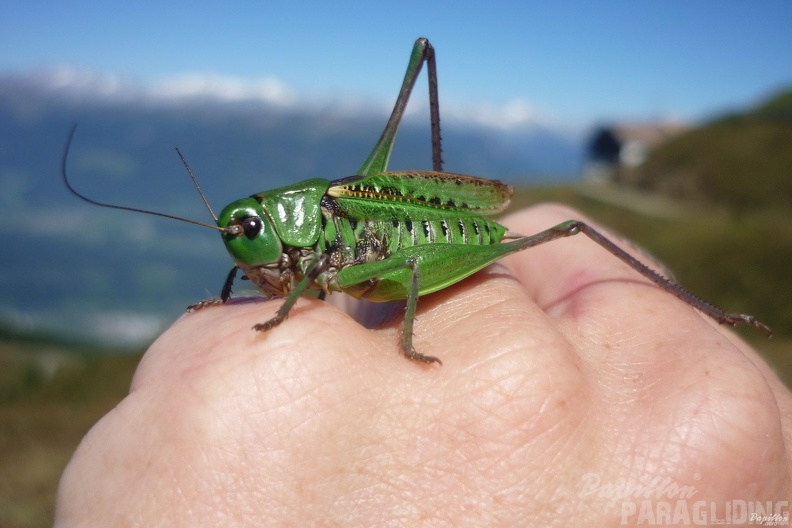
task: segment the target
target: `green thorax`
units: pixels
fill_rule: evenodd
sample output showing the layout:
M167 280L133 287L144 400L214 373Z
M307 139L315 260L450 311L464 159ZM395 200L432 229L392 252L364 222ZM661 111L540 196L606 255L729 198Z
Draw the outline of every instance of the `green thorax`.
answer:
M330 184L329 180L313 179L258 194L231 203L219 214L217 225L224 228L235 225L242 226L242 233L235 235L227 233L223 236L227 249L237 264L244 270L254 266L270 265L279 261L285 246L298 247L311 247L316 245L322 230L321 200Z

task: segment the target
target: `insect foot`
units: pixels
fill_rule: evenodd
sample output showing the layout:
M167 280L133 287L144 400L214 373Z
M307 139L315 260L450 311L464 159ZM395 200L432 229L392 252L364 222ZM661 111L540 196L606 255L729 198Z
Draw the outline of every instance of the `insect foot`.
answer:
M283 322L287 317L278 315L267 321L262 323L255 324L252 328L257 331L261 331L262 332L267 331L277 326Z
M757 329L766 333L768 338L773 337L773 333L769 326L766 325L758 320L754 316L738 313L729 313L722 317L716 319L719 324L727 324L735 326L739 323L744 323L752 326Z
M405 355L408 359L422 362L428 364L436 363L442 366L442 361L438 357L427 355L422 354L418 352L413 348L408 351L405 351Z
M208 299L189 305L186 310L189 314L207 307L219 305L224 303L223 299L215 298L212 299Z

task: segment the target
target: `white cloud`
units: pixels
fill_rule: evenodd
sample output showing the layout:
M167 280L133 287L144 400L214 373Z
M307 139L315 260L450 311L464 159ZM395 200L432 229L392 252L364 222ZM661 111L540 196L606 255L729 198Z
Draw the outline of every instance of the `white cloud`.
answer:
M578 130L579 126L567 127L554 118L551 113L542 110L535 104L525 99L513 99L500 104L487 101L463 101L446 99L440 101L441 122L465 126L474 126L506 131L525 130L537 127L548 129L561 130L567 129ZM428 102L417 103L411 102L404 115L409 119L426 119L428 115Z
M280 80L270 77L266 78L248 79L225 77L215 74L206 74L194 73L164 79L153 82L149 88L150 96L173 99L195 97L203 97L216 99L222 101L234 101L257 100L285 106L289 106L295 103L296 97L293 92Z
M141 101L166 104L193 99L204 99L222 102L264 102L272 105L348 115L380 114L387 115L394 102L390 97L380 100L349 95L307 100L291 87L276 77L245 78L224 76L214 73L189 73L142 82L107 73L100 73L61 66L37 77L39 82L51 89L70 93L73 97ZM515 99L502 103L441 100L441 118L446 123L480 126L503 130L525 129L538 126L555 129L563 127L553 117L526 99ZM407 107L406 116L411 119L427 116L426 102L414 102Z
M486 102L478 104L451 104L444 107L440 105L444 119L452 119L458 121L502 129L510 129L534 126L542 122L544 118L532 103L522 99L515 99L502 104L497 104Z
M201 98L212 99L222 102L249 101L260 101L283 106L290 106L298 100L293 91L283 82L273 77L247 79L223 76L211 73L192 73L167 77L145 82L137 81L109 73L78 69L66 65L45 72L36 76L37 80L51 90L68 92L71 96L123 100L144 100L154 102L160 101L169 102L176 100L190 98Z
M129 86L117 76L106 73L101 73L85 70L80 70L67 66L61 66L45 72L42 76L45 83L53 90L66 90L76 93L83 92L90 95L100 95L108 97L117 96L129 90Z

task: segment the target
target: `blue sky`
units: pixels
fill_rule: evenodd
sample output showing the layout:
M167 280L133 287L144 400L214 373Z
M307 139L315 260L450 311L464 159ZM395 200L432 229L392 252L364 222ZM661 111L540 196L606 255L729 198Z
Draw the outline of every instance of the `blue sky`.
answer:
M150 2L101 3L78 0L64 2L18 1L0 5L0 73L19 74L65 66L145 83L191 74L210 75L243 83L264 79L276 80L287 93L304 99L393 101L414 39L426 35L437 48L441 103L458 108L480 108L499 119L501 110L529 113L544 122L577 125L603 119L643 120L658 118L700 119L724 110L750 104L792 82L792 1L544 2L418 2L409 0L397 2Z

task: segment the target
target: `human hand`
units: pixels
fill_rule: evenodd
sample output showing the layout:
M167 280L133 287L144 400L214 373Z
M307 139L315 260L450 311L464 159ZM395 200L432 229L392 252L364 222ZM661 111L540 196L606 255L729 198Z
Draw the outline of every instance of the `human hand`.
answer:
M442 358L443 366L414 363L399 354L401 316L395 316L376 329L366 329L333 305L303 298L282 325L262 335L250 327L273 316L281 301L230 304L185 315L152 345L136 372L129 395L89 432L66 470L59 491L57 514L61 526L243 526L286 525L601 526L672 523L678 507L711 523L740 501L768 503L788 513L792 490L792 397L762 359L738 338L646 280L591 241L576 236L516 254L461 283L419 300L414 342L417 351ZM517 213L503 221L511 230L530 234L581 215L559 206L542 206Z

